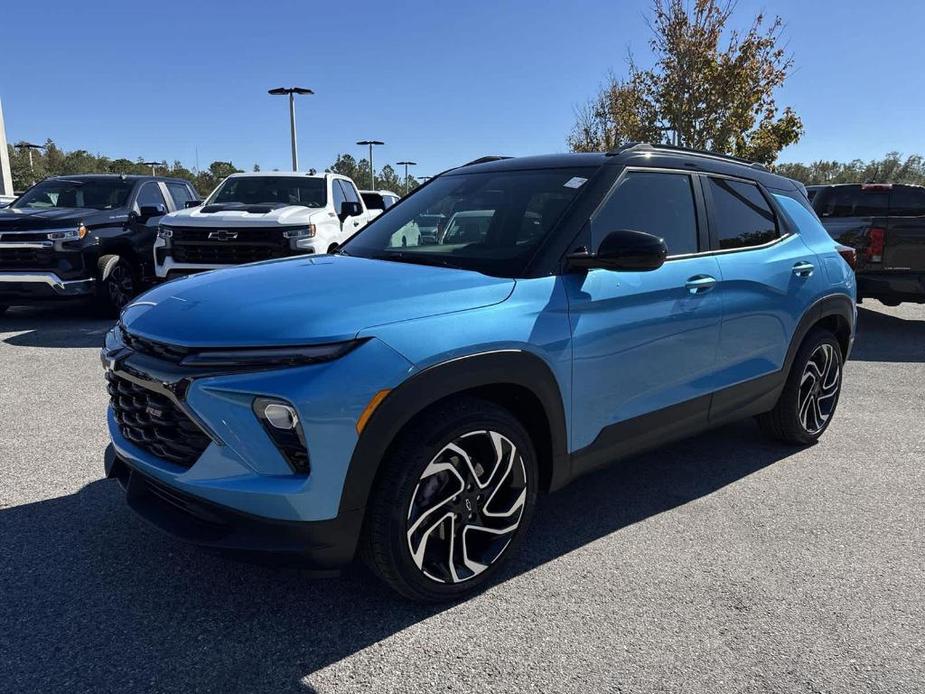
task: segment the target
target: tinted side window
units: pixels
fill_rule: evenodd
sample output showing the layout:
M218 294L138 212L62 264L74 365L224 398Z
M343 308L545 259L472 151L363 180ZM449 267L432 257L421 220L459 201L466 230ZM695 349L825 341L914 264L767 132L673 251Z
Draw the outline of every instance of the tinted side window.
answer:
M778 237L776 219L767 201L756 185L728 179L711 178L710 183L720 248L724 249L739 248L760 245L771 241Z
M383 196L384 209L388 209L396 203L398 199L393 196Z
M172 183L168 182L166 185L177 209L183 209L187 201L195 200L190 190L186 185L178 183Z
M890 209L890 214L897 216L921 216L925 215L925 188L901 186L895 186L892 190Z
M607 234L613 231L624 229L643 231L664 238L670 256L698 252L696 210L690 175L633 171L626 174L623 180L592 221L592 241L596 247ZM544 214L544 222L548 216Z
M341 214L342 203L346 201L346 199L339 179L334 179L332 182L332 189L334 209L336 214Z
M820 192L813 201L814 208L819 216L826 218L878 216L887 216L889 206L889 191L885 189L864 189L859 185L844 185L830 188Z
M352 202L360 202L360 198L355 187L349 181L343 180L339 180L339 182L342 186L347 201Z
M146 182L142 187L139 192L136 203L137 207L154 206L161 205L166 208L165 200L157 183L153 182Z

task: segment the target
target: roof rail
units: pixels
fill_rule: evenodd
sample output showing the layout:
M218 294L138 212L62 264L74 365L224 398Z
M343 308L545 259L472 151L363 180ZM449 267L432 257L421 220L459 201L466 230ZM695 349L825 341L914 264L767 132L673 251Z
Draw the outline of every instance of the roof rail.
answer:
M628 143L612 151L607 152L607 156L614 156L630 150L635 151L667 150L723 160L732 161L750 166L757 169L768 171L768 168L763 164L740 157L703 150L689 148L675 145L658 143Z
M461 167L485 163L495 161L508 159L513 158L509 156L495 155L488 155L476 159L461 165Z

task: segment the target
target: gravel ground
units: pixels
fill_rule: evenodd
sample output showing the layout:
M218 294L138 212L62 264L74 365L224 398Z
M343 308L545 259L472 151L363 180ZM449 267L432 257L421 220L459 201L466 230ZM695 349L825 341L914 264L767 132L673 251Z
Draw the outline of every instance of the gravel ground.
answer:
M16 309L0 319L0 691L379 692L493 691L634 692L925 692L925 306L888 307L866 301L838 413L820 445L802 451L764 441L751 421L729 426L592 475L541 501L530 538L503 581L475 599L445 609L402 603L358 568L334 580L311 580L299 571L234 563L177 543L142 524L126 509L116 483L101 480L106 399L96 350L108 325L74 309Z

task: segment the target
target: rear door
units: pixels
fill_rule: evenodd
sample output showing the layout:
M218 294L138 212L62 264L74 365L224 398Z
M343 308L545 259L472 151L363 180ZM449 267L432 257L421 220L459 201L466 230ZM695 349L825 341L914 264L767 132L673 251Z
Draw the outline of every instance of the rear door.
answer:
M888 270L924 272L925 268L925 188L916 186L894 185L891 191L889 217L882 254L882 268Z
M776 212L768 194L752 181L710 174L703 177L704 188L710 211L710 236L720 266L724 309L718 352L717 390L768 375L781 369L796 326L803 314L825 287L824 269L816 256L796 233L786 227L786 223Z

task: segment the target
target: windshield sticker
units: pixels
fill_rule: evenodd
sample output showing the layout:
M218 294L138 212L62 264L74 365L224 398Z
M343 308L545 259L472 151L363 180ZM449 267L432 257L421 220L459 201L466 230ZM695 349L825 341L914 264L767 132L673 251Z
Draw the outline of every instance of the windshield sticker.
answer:
M564 184L564 187L569 188L576 189L582 186L588 179L581 177L573 177Z

